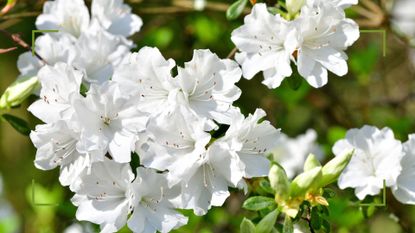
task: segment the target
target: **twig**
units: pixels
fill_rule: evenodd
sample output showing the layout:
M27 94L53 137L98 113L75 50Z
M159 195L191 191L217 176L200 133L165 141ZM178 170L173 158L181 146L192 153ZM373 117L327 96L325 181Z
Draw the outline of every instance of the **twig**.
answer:
M6 53L17 49L17 47L12 47L10 48L4 49L0 49L0 54Z
M22 12L24 13L19 13L7 15L1 17L1 19L7 20L5 19L11 19L27 17L33 17L37 16L42 13L40 12Z
M29 51L32 51L31 45L30 47L26 42L22 40L19 34L12 34L5 30L1 29L0 28L0 33L1 33L10 39L16 44ZM37 52L34 52L34 54L37 58L43 62L43 63L48 64Z
M230 59L233 57L234 57L234 56L238 49L236 47L233 49L232 50L228 55L227 58Z

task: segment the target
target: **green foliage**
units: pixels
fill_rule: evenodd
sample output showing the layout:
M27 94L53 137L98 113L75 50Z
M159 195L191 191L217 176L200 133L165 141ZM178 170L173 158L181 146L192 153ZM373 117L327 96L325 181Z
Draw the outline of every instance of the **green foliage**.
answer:
M248 0L238 0L232 4L228 9L226 12L226 16L228 20L233 20L239 17L242 13L246 6L248 2Z
M287 215L286 214L284 221L283 229L282 233L292 233L294 232L293 223L291 217L290 217Z
M246 218L244 218L241 223L240 228L240 233L255 233L255 226L252 222L252 221Z
M20 133L26 136L27 136L30 134L31 130L27 122L24 120L18 117L8 114L3 114L1 117L2 119L6 121L16 130Z
M266 197L260 196L256 196L248 198L245 202L244 202L242 207L248 210L255 211L257 211L274 206L275 206L275 202L273 198Z
M273 229L279 213L278 210L274 210L267 215L257 224L256 229L256 233L270 233Z

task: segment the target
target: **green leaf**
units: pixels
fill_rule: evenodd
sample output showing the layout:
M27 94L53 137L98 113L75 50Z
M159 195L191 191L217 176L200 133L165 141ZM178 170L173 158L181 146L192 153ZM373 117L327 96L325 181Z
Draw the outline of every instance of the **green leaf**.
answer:
M239 17L242 13L245 8L245 7L248 2L248 0L239 0L235 2L227 9L226 16L228 20L233 20Z
M331 226L329 221L324 219L323 219L322 223L322 227L324 230L324 232L329 233L331 232Z
M246 218L244 218L241 223L240 226L240 233L255 233L255 226L252 222L252 221Z
M8 114L3 114L1 117L5 120L15 129L20 133L27 136L30 134L31 130L26 121L22 119L12 115Z
M268 180L264 179L262 179L259 183L259 185L266 193L274 195L275 193L275 192L272 188Z
M243 204L243 208L253 211L258 211L274 205L275 205L275 202L273 198L266 197L260 196L255 196L247 199Z
M321 229L322 224L322 220L319 214L319 212L317 208L312 208L311 215L310 223L311 227L315 230L317 230Z
M278 211L277 209L271 212L267 215L257 224L256 229L256 233L270 233L273 229L273 228L278 216Z
M293 233L294 231L293 223L291 219L292 218L287 215L285 217L283 228L283 233Z

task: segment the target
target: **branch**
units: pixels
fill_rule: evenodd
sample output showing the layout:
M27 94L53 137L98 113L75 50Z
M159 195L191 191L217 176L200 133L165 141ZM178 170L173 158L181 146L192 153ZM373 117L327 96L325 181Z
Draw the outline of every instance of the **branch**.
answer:
M228 54L227 58L229 59L233 58L238 49L235 47L235 48L231 50L232 51Z
M26 42L22 40L19 34L12 34L5 30L1 29L0 28L0 33L4 35L10 39L17 45L31 52L32 50L31 46L29 46ZM34 52L35 56L45 64L49 64L36 52Z

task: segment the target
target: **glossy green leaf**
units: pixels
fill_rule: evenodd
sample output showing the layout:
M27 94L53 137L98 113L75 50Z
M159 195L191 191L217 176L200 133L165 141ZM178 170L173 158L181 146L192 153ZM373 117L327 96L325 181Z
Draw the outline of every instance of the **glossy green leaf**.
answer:
M252 221L246 218L244 218L241 223L240 226L240 233L255 233L255 226L252 222Z
M20 133L27 136L30 134L31 130L27 122L24 120L15 116L8 114L3 114L2 116L2 120L3 119L9 123L12 127Z
M273 198L266 197L260 196L255 196L247 199L243 204L243 208L253 211L258 211L269 207L275 205L275 202Z
M287 215L286 214L284 221L283 229L283 233L293 233L294 231L293 223L291 217L290 217Z
M273 229L279 213L278 210L274 210L267 215L257 224L256 229L256 233L268 233L272 232Z
M233 20L239 17L242 13L246 6L248 2L248 0L239 0L235 2L227 9L226 16L228 20Z

